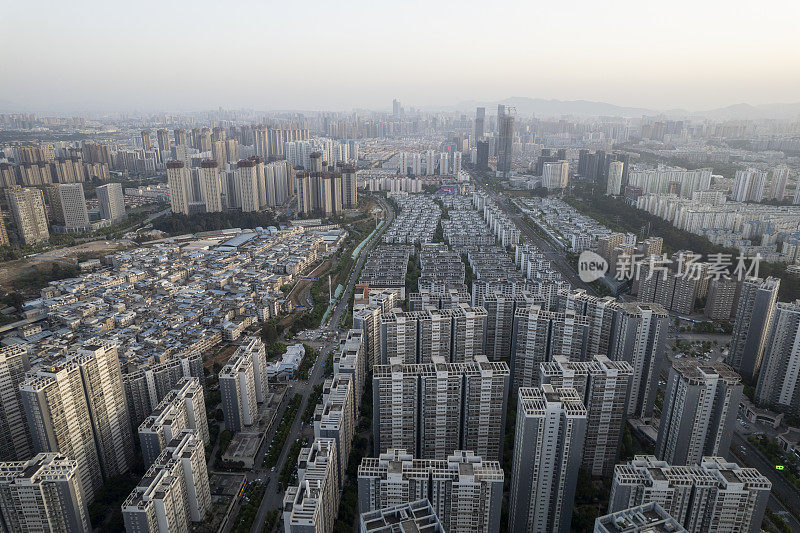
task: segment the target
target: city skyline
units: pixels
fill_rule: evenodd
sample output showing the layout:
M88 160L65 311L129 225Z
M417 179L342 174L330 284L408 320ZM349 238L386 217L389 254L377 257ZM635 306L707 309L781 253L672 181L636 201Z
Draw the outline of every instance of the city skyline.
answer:
M531 6L471 3L404 4L400 9L385 3L350 2L347 6L315 2L298 11L286 5L249 2L235 7L211 3L166 5L144 2L127 11L91 0L68 6L47 2L7 6L3 42L9 50L24 44L24 53L10 54L3 63L6 80L0 93L0 108L12 110L71 111L191 110L229 106L262 109L383 109L394 96L416 107L448 106L476 98L496 101L513 96L599 101L658 110L682 108L698 111L746 102L755 105L799 100L800 70L787 68L800 63L800 44L792 26L800 12L798 4L776 0L758 10L716 2L678 4L668 11L626 1L612 9L602 4ZM245 76L248 83L231 83L231 79ZM215 40L212 29L226 30ZM56 53L69 61L53 61Z

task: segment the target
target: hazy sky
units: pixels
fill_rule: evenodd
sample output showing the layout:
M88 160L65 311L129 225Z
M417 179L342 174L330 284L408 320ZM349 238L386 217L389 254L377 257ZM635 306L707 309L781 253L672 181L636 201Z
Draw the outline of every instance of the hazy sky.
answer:
M700 110L744 102L755 104L800 101L800 1L651 0L538 1L318 1L119 1L7 1L1 10L0 107L41 110L196 110L220 106L262 109L388 109L394 96L408 106L451 105L464 100L497 100L513 96L607 101L619 105Z

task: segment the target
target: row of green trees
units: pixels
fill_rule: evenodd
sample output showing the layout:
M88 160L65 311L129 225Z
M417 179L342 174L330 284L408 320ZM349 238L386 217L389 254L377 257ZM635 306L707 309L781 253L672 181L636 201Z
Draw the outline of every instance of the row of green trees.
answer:
M227 212L201 213L190 215L185 215L172 213L154 220L152 224L154 229L162 231L170 235L176 235L236 228L251 228L273 226L285 221L285 219L278 217L271 211L244 212L240 211L225 211Z
M270 447L263 461L263 466L267 468L274 467L277 463L292 425L302 402L302 394L295 394L289 401L270 445Z
M581 212L591 217L615 231L634 233L642 237L642 228L649 228L649 234L663 238L663 252L669 255L680 250L690 250L706 258L711 254L729 254L735 263L739 255L738 250L713 244L707 238L680 229L663 219L630 205L623 200L598 194L589 197L567 196L565 201ZM786 263L771 263L761 262L759 266L759 277L773 276L781 280L779 299L786 301L792 301L800 297L800 279L786 274Z

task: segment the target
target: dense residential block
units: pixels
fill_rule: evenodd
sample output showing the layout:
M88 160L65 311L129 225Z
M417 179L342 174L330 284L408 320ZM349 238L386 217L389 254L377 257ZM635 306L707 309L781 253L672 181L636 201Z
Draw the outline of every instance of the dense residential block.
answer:
M445 459L418 459L404 450L391 449L375 458L364 458L358 470L359 511L362 515L388 507L392 507L412 502L419 499L427 499L433 502L433 510L446 531L456 533L490 532L499 531L504 478L503 471L498 461L486 461L469 451L456 451Z
M615 513L628 508L653 502L657 503L691 533L739 531L751 533L759 533L772 483L754 468L743 468L720 457L704 457L700 463L686 466L673 466L652 456L636 456L633 460L616 466L609 503L609 513Z
M518 396L509 508L509 531L516 533L535 531L569 532L574 498L586 432L587 412L575 388L555 388L551 385L546 384L536 388L520 388Z

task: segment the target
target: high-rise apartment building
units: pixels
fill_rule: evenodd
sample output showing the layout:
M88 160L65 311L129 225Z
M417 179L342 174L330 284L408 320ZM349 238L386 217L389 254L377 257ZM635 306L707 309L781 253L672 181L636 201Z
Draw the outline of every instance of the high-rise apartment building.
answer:
M614 513L634 506L650 503L657 503L691 533L741 532L758 533L761 529L761 525L772 483L755 468L743 468L720 457L704 457L700 463L688 466L673 466L652 456L636 456L631 462L616 465L609 503L609 513Z
M24 380L28 359L25 349L18 345L13 344L6 346L0 347L0 461L20 461L28 459L32 454L32 446L30 434L22 404L19 386Z
M667 533L687 533L686 529L657 503L651 502L646 504L632 507L599 517L595 521L594 533L655 533L660 532Z
M572 362L563 356L556 356L552 362L541 363L540 383L549 384L555 389L564 388L574 388L583 402L587 412L587 424L581 466L594 476L607 476L613 473L613 466L617 461L626 419L626 407L633 370L630 364L625 361L613 361L604 355L595 355L592 361L580 361Z
M162 154L168 154L170 147L169 134L168 130L162 128L157 130L157 141L159 149Z
M89 227L89 218L82 183L64 183L58 185L59 204L62 211L64 224L65 228L72 230L82 230Z
M323 438L315 440L310 447L301 449L298 459L297 485L289 486L284 495L282 508L284 525L284 532L289 533L332 533L338 510L338 470L336 466L336 440Z
M690 359L676 359L672 365L667 382L655 451L657 457L673 465L696 464L705 456L727 456L735 424L743 389L740 377L723 363L699 361Z
M759 202L763 199L765 188L767 181L767 173L759 170L750 168L750 169L736 171L734 182L734 187L732 197L736 202L747 202L745 201Z
M509 509L509 532L522 533L533 531L568 533L570 529L573 503L586 429L586 410L576 390L569 388L554 389L550 384L535 388L521 388L518 393L518 400Z
M5 220L2 215L2 211L0 209L0 246L6 246L10 245L10 242L8 234L5 223Z
M117 221L125 217L125 205L122 185L119 183L110 183L96 188L96 193L99 205L100 213L101 218L113 221Z
M780 165L772 170L772 185L770 198L782 201L785 197L789 176L790 170L787 165Z
M141 131L142 148L145 150L150 150L152 146L151 132L148 130Z
M486 329L486 310L481 307L473 307L462 304L451 309L429 309L422 311L412 311L404 312L399 309L394 309L381 315L380 333L381 343L381 364L389 364L398 359L404 363L429 363L436 357L441 357L448 362L468 362L483 354L484 336Z
M34 244L47 241L49 237L49 233L45 208L44 196L41 190L34 188L22 188L17 186L6 190L6 194L19 238L26 245Z
M457 449L470 450L488 460L496 460L501 456L502 438L509 381L509 370L506 362L490 362L482 355L469 363L447 363L440 359L426 364L405 364L375 365L373 376L373 426L375 452L380 453L392 448L412 450L415 456L426 459L444 459Z
M704 313L709 319L714 320L726 321L731 319L734 315L736 308L737 297L739 289L739 283L736 279L719 277L719 278L709 280L708 291Z
M33 532L66 533L91 531L87 508L87 502L80 480L78 462L63 454L53 453L41 453L27 461L0 463L0 529L13 533Z
M167 162L167 180L170 193L171 213L189 215L189 204L192 198L191 189L191 176L189 170L183 161L177 160Z
M358 209L357 179L357 175L355 167L347 165L342 168L342 199L343 209Z
M163 362L144 366L123 375L123 383L131 421L133 428L138 428L142 421L155 410L158 405L183 378L198 378L200 382L204 384L204 375L201 353L194 353L169 359Z
M170 442L186 429L194 430L197 437L205 444L210 443L210 438L202 386L198 378L185 378L180 381L175 389L171 390L159 404L156 409L138 428L138 432L144 462L147 467L154 462Z
M186 430L175 437L147 470L143 478L122 504L122 513L126 530L147 533L169 533L177 531L189 531L190 522L198 523L205 521L211 510L211 496L203 442L192 430Z
M223 171L226 169L226 165L228 161L227 152L226 154L227 145L225 140L216 140L212 142L211 153L211 159L217 162L219 170Z
M430 533L445 533L444 527L427 499L415 501L368 512L361 515L360 520L360 533L415 533L419 532Z
M253 362L252 358L241 352L237 352L219 373L219 382L222 399L224 417L226 429L232 432L240 431L246 426L253 426L258 420L258 407L256 397L256 383Z
M800 299L793 302L780 302L776 304L767 335L765 351L756 389L756 400L759 405L800 417Z
M213 160L203 160L199 172L200 195L205 207L205 212L222 212L222 207L221 182L219 172L218 162Z
M661 305L639 302L615 304L610 332L608 355L611 360L629 362L633 368L630 393L626 413L627 417L640 418L652 416L661 365L665 357L665 345L669 321L669 314Z
M182 129L176 129L173 131L175 140L175 145L186 146L188 145L188 142L186 130Z
M502 360L510 362L514 323L514 318L517 310L526 308L535 303L531 294L526 292L509 294L499 291L490 291L483 295L480 305L486 310L487 320L484 349L488 358L495 361Z
M486 461L470 451L455 451L445 459L415 459L413 455L403 450L391 449L375 458L363 458L358 470L358 486L359 510L362 514L423 499L433 502L433 509L447 531L453 533L489 533L499 531L503 492L504 474L498 461Z
M757 278L749 278L744 280L741 285L737 306L736 315L729 352L726 362L746 380L754 381L759 371L766 342L766 338L780 286L780 279L769 277L765 279Z
M334 367L334 374L339 375L348 375L352 378L354 387L354 416L357 420L360 415L361 403L364 391L367 371L366 348L365 336L363 331L359 329L350 329L345 336L340 342L339 348L334 355L333 363Z
M574 311L568 310L563 313L547 311L536 305L527 308L519 309L515 313L511 354L511 367L513 388L538 386L540 364L552 360L555 356L562 355L573 361L586 360L589 328L588 321L583 317L577 316Z
M255 159L239 160L235 173L235 178L239 195L240 208L244 212L258 211L260 207L258 173L258 163Z
M133 460L133 444L116 346L110 343L89 341L68 356L65 362L56 365L36 367L20 386L22 400L31 434L35 452L60 452L77 461L83 490L87 501L92 501L103 480L127 472Z
M336 462L339 482L343 483L356 423L354 404L354 385L352 376L345 374L335 374L333 378L329 379L324 382L321 402L317 404L313 419L315 439L330 438L335 440L337 453Z
M573 311L576 316L584 317L588 324L587 354L607 354L609 345L611 325L616 301L613 297L596 297L588 294L582 289L574 290L562 289L557 292L554 306L557 311L563 313Z

